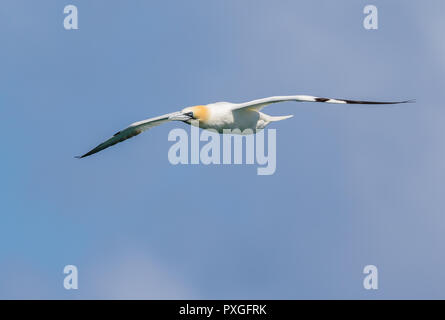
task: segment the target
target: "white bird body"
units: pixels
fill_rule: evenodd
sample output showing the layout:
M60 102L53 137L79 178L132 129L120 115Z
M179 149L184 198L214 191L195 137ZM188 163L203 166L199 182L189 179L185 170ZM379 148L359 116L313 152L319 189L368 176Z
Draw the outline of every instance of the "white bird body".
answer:
M394 104L410 102L411 101L389 102L383 102L352 100L324 98L304 95L297 95L293 96L277 96L260 99L238 104L227 102L218 102L205 105L201 105L185 108L181 111L176 112L153 118L133 123L125 129L118 132L112 137L78 158L82 158L91 155L136 135L153 127L169 121L180 121L209 130L215 130L221 134L228 133L227 130L231 133L240 133L242 134L255 133L265 128L269 123L290 118L293 115L287 116L270 116L259 111L269 104L288 101L307 102L321 102L339 104Z
M187 123L208 130L214 130L220 133L224 133L224 130L231 131L236 134L238 129L241 133L254 133L262 129L272 121L279 121L277 120L273 120L274 118L258 111L258 110L248 108L234 109L238 105L227 102L218 102L202 106L206 108L206 117L198 121L191 119L184 121ZM192 107L184 109L185 112L193 112L197 107Z

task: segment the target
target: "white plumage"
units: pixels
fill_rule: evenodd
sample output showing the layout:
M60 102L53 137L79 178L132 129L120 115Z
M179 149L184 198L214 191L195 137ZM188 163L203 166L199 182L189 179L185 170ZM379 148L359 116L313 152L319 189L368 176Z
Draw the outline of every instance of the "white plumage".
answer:
M340 104L394 104L410 102L412 101L384 102L338 99L326 98L303 95L295 95L293 96L277 96L259 99L243 103L237 103L221 102L184 108L182 111L175 112L133 123L125 129L118 132L109 139L99 145L79 158L83 158L98 152L120 142L137 135L153 127L169 121L182 121L186 123L199 126L200 128L216 130L220 133L224 133L224 130L232 130L239 129L241 132L247 130L254 133L265 128L269 123L290 118L293 115L285 116L270 116L259 111L269 104L288 101L305 102L318 102Z

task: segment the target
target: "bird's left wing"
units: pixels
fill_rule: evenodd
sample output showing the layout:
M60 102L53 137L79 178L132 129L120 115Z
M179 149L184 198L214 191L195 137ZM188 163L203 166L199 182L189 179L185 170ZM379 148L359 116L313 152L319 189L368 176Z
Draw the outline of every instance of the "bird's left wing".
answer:
M111 138L100 144L85 154L76 158L83 158L89 156L107 148L137 135L151 128L159 125L166 122L171 121L171 117L178 114L178 112L172 113L136 122L132 124L126 128L114 134Z
M296 95L292 96L276 96L255 100L243 103L235 104L233 105L232 110L235 110L245 108L250 108L260 110L264 107L270 104L288 101L305 102L321 102L339 104L396 104L403 103L412 102L412 100L406 101L392 101L388 102L376 101L351 100L345 99L338 99L318 97L305 95Z

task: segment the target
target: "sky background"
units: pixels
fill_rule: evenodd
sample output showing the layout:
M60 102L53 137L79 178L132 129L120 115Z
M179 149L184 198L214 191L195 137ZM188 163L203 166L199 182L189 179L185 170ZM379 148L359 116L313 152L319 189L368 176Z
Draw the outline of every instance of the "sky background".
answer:
M120 1L83 0L61 1L2 0L0 6L0 131L2 135L0 166L0 298L114 299L118 298L157 299L336 299L445 298L445 109L444 1L332 1L328 0ZM390 107L343 106L314 103L282 103L264 109L271 115L295 114L294 118L270 126L277 129L277 170L273 176L258 176L254 165L170 165L166 154L173 143L166 139L171 128L189 128L182 123L167 124L86 159L74 159L132 122L182 109L187 106L222 101L241 102L273 95L304 94L355 99L386 100L417 99L417 103ZM80 29L68 31L63 28L63 8L70 3L78 7ZM371 31L363 29L363 8L370 3L379 9L379 29ZM379 269L379 290L363 289L363 267L372 263ZM70 263L79 269L79 290L65 290L63 268Z

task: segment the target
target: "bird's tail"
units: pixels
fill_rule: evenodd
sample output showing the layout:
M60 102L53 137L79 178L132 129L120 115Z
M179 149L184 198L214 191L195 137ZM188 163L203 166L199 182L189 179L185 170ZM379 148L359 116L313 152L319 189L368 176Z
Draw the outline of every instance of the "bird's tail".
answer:
M271 122L279 121L288 119L292 117L293 117L293 115L281 116L271 116L267 115L267 120Z

